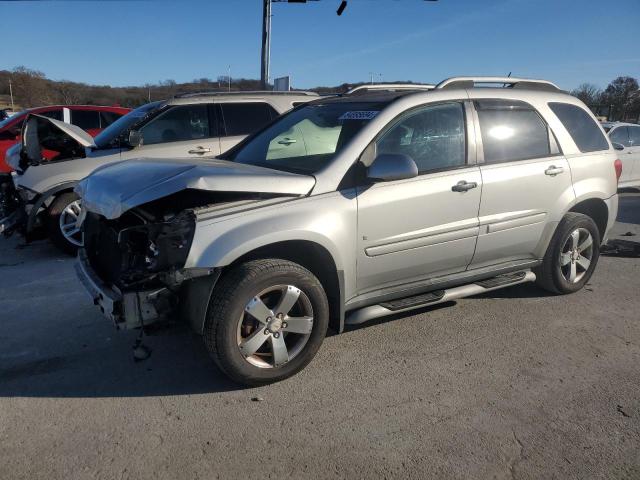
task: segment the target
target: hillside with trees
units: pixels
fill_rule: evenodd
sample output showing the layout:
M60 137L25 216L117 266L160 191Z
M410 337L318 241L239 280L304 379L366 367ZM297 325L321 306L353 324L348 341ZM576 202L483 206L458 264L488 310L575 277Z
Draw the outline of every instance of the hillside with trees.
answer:
M149 101L169 98L177 94L204 91L237 91L260 90L260 80L237 78L230 79L226 76L220 76L216 79L202 78L184 83L178 83L173 80L167 80L154 84L146 84L141 86L113 87L106 85L93 85L65 80L55 81L47 78L42 72L24 67L18 67L10 71L0 69L0 109L10 106L9 94L10 94L9 82L11 82L16 109L55 104L121 105L127 107L136 107ZM614 120L624 120L638 122L640 115L640 91L638 82L634 77L622 76L615 79L603 90L590 83L584 83L570 93L584 101L597 115ZM317 87L310 90L323 94L341 93L362 83L346 83L336 86Z

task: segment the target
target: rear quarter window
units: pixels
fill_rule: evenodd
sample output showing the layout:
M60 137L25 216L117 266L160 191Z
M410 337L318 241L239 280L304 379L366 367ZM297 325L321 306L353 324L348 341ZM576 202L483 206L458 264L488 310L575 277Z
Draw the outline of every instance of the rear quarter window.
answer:
M609 145L604 135L596 123L586 111L579 107L571 104L556 102L552 102L548 104L550 108L559 119L567 130L581 152L585 153L610 149Z

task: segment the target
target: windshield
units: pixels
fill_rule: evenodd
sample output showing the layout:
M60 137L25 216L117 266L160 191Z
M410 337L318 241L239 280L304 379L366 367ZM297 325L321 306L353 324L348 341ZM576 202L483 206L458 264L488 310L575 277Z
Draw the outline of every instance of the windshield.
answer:
M228 159L241 163L255 165L298 173L312 174L318 171L330 163L336 154L360 131L363 126L377 115L385 104L377 102L339 102L304 106L282 117L263 131L257 134L229 155Z
M27 112L28 111L24 111L17 113L14 115L7 118L0 122L0 129L4 128L5 127L15 121L18 120L18 124L24 118Z
M142 120L150 113L159 107L164 102L158 101L143 105L123 116L103 130L99 135L95 137L95 141L96 147L100 149L119 146L122 135L128 132L130 128Z

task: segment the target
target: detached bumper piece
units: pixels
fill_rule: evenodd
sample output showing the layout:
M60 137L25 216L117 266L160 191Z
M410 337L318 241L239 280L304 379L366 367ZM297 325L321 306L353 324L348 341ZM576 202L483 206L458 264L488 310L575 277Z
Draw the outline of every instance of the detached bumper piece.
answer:
M15 188L11 174L0 174L0 232L7 237L9 236L21 227L26 219L25 211L21 200Z
M91 267L84 250L80 250L75 266L76 273L79 279L96 305L105 317L112 321L117 329L129 330L144 327L166 319L174 308L175 295L166 288L162 287L151 290L131 292L122 292L116 287L110 287L100 280Z

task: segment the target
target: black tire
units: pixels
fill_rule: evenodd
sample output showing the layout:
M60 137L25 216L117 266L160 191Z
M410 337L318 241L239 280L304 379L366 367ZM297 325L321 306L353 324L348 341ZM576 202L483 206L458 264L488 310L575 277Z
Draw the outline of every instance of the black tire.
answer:
M567 213L559 224L546 251L542 264L534 270L537 277L536 283L545 290L557 294L566 294L573 293L583 288L591 277L599 259L600 247L600 236L598 228L592 218L586 215L578 213ZM579 280L572 283L566 279L560 264L562 252L572 232L578 229L587 230L591 235L592 241L590 265Z
M65 238L60 228L60 217L65 208L80 198L73 192L67 192L59 195L52 202L46 214L46 226L49 237L54 245L63 252L70 255L76 255L79 247L75 245Z
M257 386L279 381L294 375L305 367L316 354L325 337L329 322L329 308L326 294L319 280L310 272L296 263L279 259L264 259L246 262L235 267L222 277L213 292L209 305L203 335L205 344L210 354L220 369L235 382L250 386ZM297 287L306 297L312 309L313 324L309 335L301 350L290 360L282 365L263 368L250 363L240 351L238 335L240 320L250 318L244 309L252 299L261 292L280 285L291 285ZM263 328L261 323L251 334ZM283 332L282 341L286 338L295 339L295 335L287 338ZM274 340L269 338L268 343Z

